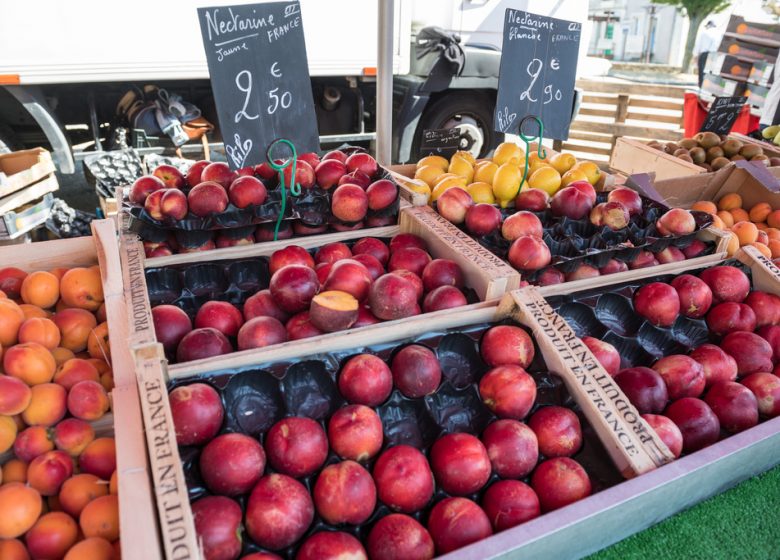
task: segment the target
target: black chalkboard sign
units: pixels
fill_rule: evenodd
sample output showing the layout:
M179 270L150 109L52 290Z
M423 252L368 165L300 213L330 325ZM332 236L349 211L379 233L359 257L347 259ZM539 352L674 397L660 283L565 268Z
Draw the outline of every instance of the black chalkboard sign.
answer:
M496 108L494 118L494 129L499 132L518 133L519 121L530 115L540 118L544 126L544 138L567 140L572 111L581 28L580 23L538 15L519 10L506 9L503 31L503 43ZM537 135L539 131L534 123L522 131L527 135Z
M319 137L310 81L300 5L297 1L202 8L197 9L222 134L230 166L234 169L265 162L265 149L277 138L286 138L294 143L299 154L319 150Z
M449 159L460 149L460 130L456 128L449 129L427 129L423 130L421 146L421 155L425 156L434 155L438 155Z
M742 109L746 102L747 97L741 96L735 97L716 97L711 105L706 118L700 130L702 132L713 132L719 135L727 135L731 130Z

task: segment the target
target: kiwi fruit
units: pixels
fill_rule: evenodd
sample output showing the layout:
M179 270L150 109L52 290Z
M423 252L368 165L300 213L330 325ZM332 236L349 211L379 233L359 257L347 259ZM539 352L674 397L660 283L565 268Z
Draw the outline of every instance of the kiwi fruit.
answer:
M730 157L735 155L739 153L743 146L742 142L738 140L734 139L728 139L721 144L725 157Z
M694 137L703 148L708 149L718 145L721 141L719 136L717 134L710 132L701 132Z
M760 154L755 156L750 159L750 161L757 161L762 162L767 168L770 164L770 158L764 154Z
M686 152L676 156L679 159L693 164L693 160L690 155Z
M647 143L647 146L657 150L661 150L663 149L663 145L658 142L653 140Z
M698 147L698 143L695 139L691 138L685 138L680 141L679 144L682 148L684 148L688 150Z
M706 153L704 149L698 146L697 146L690 149L689 153L694 163L699 164L703 164L706 160Z
M710 162L711 167L714 172L729 164L730 162L728 159L722 156L718 156Z
M688 155L689 153L687 149L683 148L679 148L672 154L676 157L680 156L681 155Z
M746 159L750 159L758 155L762 155L763 151L761 147L757 145L753 144L744 144L742 148L740 149L739 154L746 158Z
M713 160L719 157L724 157L724 152L720 146L714 146L707 149L706 154L706 161L711 164Z
M665 151L670 154L672 154L681 147L677 144L673 142L669 142L665 144Z
M732 161L736 161L743 160L747 159L745 157L739 154L735 154L737 155L734 155L729 158Z
M706 172L710 172L712 171L712 167L711 166L709 163L702 163L698 165L703 168Z
M780 157L770 157L770 166L774 167L776 166L780 166Z

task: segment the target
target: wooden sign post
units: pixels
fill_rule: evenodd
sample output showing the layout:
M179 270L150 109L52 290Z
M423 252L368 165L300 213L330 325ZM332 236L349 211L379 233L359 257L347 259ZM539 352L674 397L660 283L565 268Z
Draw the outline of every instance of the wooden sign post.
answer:
M572 112L581 27L580 23L542 16L519 10L507 9L505 13L498 91L494 119L494 129L499 132L508 133L524 132L528 135L540 135L538 130L519 131L519 122L527 116L537 116L544 124L544 137L561 140L567 140Z
M228 162L234 170L264 162L266 149L276 138L286 138L294 144L299 153L319 150L319 137L308 66L300 5L298 1L203 8L199 8L198 13L208 66Z

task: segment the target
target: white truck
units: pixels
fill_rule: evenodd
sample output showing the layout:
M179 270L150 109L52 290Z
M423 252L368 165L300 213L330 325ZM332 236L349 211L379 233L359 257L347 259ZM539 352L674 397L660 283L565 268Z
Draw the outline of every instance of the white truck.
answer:
M2 11L0 19L0 151L44 145L51 149L60 172L74 172L74 154L104 149L116 117L117 102L129 88L152 84L178 94L201 109L205 118L218 126L197 16L196 7L237 4L240 0L137 0L128 4L102 0L26 0ZM416 158L423 129L459 128L462 147L478 156L488 152L503 139L491 126L498 79L504 10L509 7L587 24L587 3L580 0L394 0L393 161L405 162ZM322 144L370 142L374 138L378 14L378 0L301 0L309 69ZM464 68L440 62L440 49L423 55L415 40L420 29L434 25L460 36ZM580 60L586 51L588 26L584 24ZM219 130L209 138L219 150Z

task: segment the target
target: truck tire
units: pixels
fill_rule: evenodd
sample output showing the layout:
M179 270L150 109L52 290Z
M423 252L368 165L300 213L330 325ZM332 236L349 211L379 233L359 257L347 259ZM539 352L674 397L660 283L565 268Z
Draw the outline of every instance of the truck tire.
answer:
M416 159L420 158L420 151L422 131L428 129L447 129L456 127L461 129L461 149L471 152L474 157L484 157L494 149L503 139L504 135L493 130L494 99L482 92L466 91L457 91L441 97L425 108L416 132L411 155Z
M0 122L0 154L9 153L18 149L19 149L18 145L16 141L16 137L11 128Z

